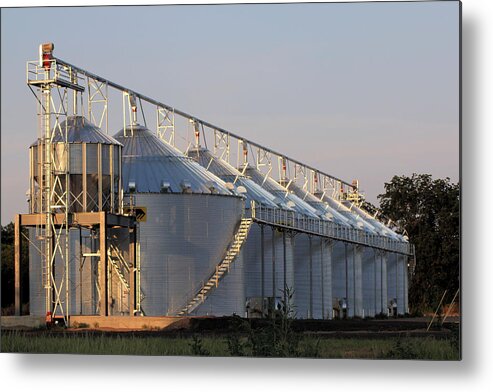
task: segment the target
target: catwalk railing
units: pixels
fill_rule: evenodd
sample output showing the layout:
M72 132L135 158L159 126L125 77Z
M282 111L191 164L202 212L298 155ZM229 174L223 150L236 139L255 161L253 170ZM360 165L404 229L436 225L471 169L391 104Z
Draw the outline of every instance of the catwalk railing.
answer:
M257 222L318 236L326 237L335 240L369 247L410 256L414 256L414 246L408 242L396 240L383 236L366 232L366 231L345 226L335 222L309 217L303 214L293 211L264 206L260 203L252 202L251 208L247 210L253 220Z

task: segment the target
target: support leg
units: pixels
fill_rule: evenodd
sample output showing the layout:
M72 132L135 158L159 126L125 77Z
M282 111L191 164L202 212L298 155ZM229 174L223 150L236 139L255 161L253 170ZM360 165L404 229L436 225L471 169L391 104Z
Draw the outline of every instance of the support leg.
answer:
M100 288L100 316L108 316L108 287L107 272L108 268L107 257L107 231L106 212L100 212L100 234L99 238L100 254L99 282Z

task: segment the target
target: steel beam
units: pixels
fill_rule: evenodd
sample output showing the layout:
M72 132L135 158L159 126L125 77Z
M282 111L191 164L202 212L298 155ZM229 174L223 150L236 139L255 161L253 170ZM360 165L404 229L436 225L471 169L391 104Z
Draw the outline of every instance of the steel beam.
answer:
M81 212L79 213L75 213L69 214L69 225L74 226L90 227L100 225L100 212ZM131 216L120 215L107 213L106 221L108 227L132 227L135 218ZM40 225L45 225L46 219L44 214L20 214L20 225L28 227L32 226L33 227ZM54 215L52 223L56 226L64 224L65 214L59 213Z
M129 312L130 316L135 316L136 306L136 268L137 270L136 261L136 229L131 227L130 231L129 252L129 257L131 261L129 275L130 273L129 285L130 283L130 289ZM137 295L141 295L138 292Z
M99 241L100 251L99 274L100 297L99 314L101 316L108 316L108 285L107 274L108 270L107 249L107 225L106 212L99 212L100 220Z

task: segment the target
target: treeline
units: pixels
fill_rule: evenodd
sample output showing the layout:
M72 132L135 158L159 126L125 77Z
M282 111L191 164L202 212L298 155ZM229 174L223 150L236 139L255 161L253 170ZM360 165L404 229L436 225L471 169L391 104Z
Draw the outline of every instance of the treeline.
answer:
M10 223L5 226L1 226L1 300L2 314L13 314L15 288L14 281L14 224ZM28 248L28 240L23 236L22 241L21 288L22 286L21 301L25 307L29 301L29 271ZM27 236L28 234L27 229L23 229L22 233Z
M410 177L404 176L394 176L390 182L385 184L385 193L378 196L382 212L407 231L410 241L415 245L416 253L416 267L414 275L410 281L409 292L409 302L411 312L435 309L446 289L447 291L444 302L449 304L460 285L460 183L451 183L450 178L432 180L432 175L424 174L414 174Z

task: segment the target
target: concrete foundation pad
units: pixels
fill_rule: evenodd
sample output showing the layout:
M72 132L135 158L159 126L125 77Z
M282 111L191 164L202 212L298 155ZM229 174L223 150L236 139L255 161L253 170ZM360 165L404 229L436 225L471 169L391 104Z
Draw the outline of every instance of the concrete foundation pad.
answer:
M2 328L39 328L45 326L45 317L33 316L25 315L27 316L2 316L0 319L0 324Z
M187 328L190 323L190 318L186 317L155 317L145 316L141 317L117 316L70 316L70 326L73 328L109 329L122 330L154 330L152 329L169 330Z

